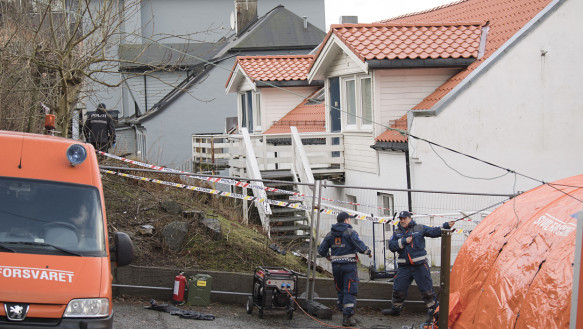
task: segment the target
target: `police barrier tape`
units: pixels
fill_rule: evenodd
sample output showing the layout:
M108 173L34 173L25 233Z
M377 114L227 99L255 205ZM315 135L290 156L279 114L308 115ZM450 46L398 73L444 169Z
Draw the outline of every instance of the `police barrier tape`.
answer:
M101 151L95 151L99 154L124 162L147 168L157 170L164 172L170 172L183 174L190 178L212 182L225 184L239 187L263 190L270 192L277 192L289 195L311 198L313 196L302 194L297 192L284 190L271 187L266 187L262 185L256 185L235 180L213 177L198 176L191 173L170 168L153 165L129 159L121 157ZM321 196L321 200L350 205L360 206L378 209L381 210L387 210L392 211L392 209L380 207L373 205L362 204L339 200L329 199Z
M170 186L180 188L216 195L235 198L244 200L262 202L277 206L299 209L310 211L312 210L311 208L297 203L286 202L251 196L235 193L200 187L189 185L171 182L124 173L120 173L112 170L100 169L102 173L117 175L123 177ZM366 220L378 223L397 225L399 221L388 218L366 216L356 215L355 219ZM324 214L333 215L337 215L341 212L335 210L327 209L321 209L320 212ZM468 233L472 231L460 229L452 230L452 233Z
M286 202L251 196L235 193L200 187L189 185L165 181L118 172L110 170L100 169L101 172L111 174L143 181L156 183L164 185L187 189L200 192L245 200L266 203L277 206L306 210L311 211L312 209L299 203ZM388 222L387 218L380 218L358 215L354 217L363 220L368 220L381 223L385 223ZM337 211L328 209L323 209L319 212L326 214L335 215L341 213Z
M271 187L266 187L262 185L256 185L240 181L215 177L198 176L191 173L171 168L153 165L121 157L101 151L96 150L97 153L120 161L151 169L166 172L178 173L183 174L190 178L217 183L240 187L281 193L289 195L312 198L312 196L299 193ZM322 200L332 202L373 208L381 210L387 210L392 211L392 209L369 205L339 200L337 200L321 197ZM359 219L369 218L373 219L377 218L379 223L389 222L393 219L382 217L376 217L360 216ZM458 219L477 223L469 218L462 218ZM429 216L437 216L445 219L445 217L437 215L423 214Z

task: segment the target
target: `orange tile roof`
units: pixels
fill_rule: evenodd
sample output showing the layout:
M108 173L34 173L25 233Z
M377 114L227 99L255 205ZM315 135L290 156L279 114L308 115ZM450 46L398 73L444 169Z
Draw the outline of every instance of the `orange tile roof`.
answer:
M383 23L400 24L421 24L421 22L430 22L434 23L464 21L488 21L489 27L484 55L447 81L412 109L415 110L429 110L440 100L473 71L481 65L497 50L548 5L553 0L464 0L425 11L402 16L382 21Z
M335 35L355 53L362 61L376 59L409 59L464 58L477 57L480 43L481 29L483 22L477 23L430 23L418 24L384 23L331 25L331 32Z
M279 120L272 125L269 129L264 132L264 134L269 134L290 133L290 126L296 126L299 133L306 132L325 132L325 104L322 102L315 104L310 99L322 90L318 90Z
M314 55L291 55L269 56L247 56L237 57L235 65L239 65L248 77L254 81L282 81L307 80L308 68L314 59Z
M387 130L375 138L375 142L386 142L403 143L407 142L408 138L406 135L404 135L397 131L393 130ZM405 115L389 125L391 126L389 127L407 131L407 115Z

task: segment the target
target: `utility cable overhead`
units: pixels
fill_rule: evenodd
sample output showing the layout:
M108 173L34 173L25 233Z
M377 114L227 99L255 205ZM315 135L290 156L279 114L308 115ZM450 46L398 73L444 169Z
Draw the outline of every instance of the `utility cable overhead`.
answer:
M535 178L515 171L515 170L510 169L462 152L453 149L417 136L412 134L407 131L392 127L367 119L367 120L374 124L389 130L398 132L403 135L425 142L431 145L439 147L449 151L469 158L508 172L509 173L514 173L525 178L538 182L542 184L547 184L544 180ZM184 51L174 49L166 45L158 43L157 41L147 37L141 37L144 39L157 44L164 48L179 52L186 57L190 57L231 73L232 74L237 74L244 75L229 68L226 68L216 63L194 55L185 53ZM284 87L281 87L267 81L262 81L262 83L270 87L276 88L285 92L310 101L318 102L317 100L301 95ZM356 118L364 119L363 117L346 111L332 105L325 103L323 105L331 110L334 110L354 116Z
M428 140L414 135L406 131L388 126L368 119L365 120L391 131L395 131L407 136L427 143L431 145L439 147L449 151L500 169L543 184L547 184L544 180L535 178L518 172L514 170L510 169L462 152L453 149ZM179 49L174 49L151 38L131 32L133 33L125 33L123 34L139 37L145 40L147 40L162 47L179 53L186 57L188 57L200 61L231 73L238 74L231 69L223 67L217 63L205 59L185 52ZM317 100L296 93L283 87L277 86L264 80L264 84L271 87L279 89L285 92L299 97L303 99L317 102ZM365 119L362 117L348 112L328 104L324 103L324 106L336 111L343 112L356 118ZM75 15L83 17L83 16L77 13L72 13ZM583 203L583 201L576 198L575 199ZM42 4L47 2L41 0ZM216 58L215 61L220 60L220 58Z

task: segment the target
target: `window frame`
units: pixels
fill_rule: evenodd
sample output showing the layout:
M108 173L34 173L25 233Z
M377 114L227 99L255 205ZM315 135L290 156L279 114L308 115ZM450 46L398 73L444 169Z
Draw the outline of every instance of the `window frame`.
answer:
M238 117L239 127L249 129L249 123L248 106L250 102L251 106L251 125L253 129L248 132L251 133L259 133L262 131L261 118L262 113L261 108L261 95L260 91L248 90L238 92ZM251 97L251 102L248 101Z
M342 116L341 125L343 131L373 131L374 111L374 92L373 79L371 74L361 75L363 74L357 74L343 77L342 76L340 85L341 89L342 111ZM363 80L370 80L370 88L369 93L370 97L369 108L370 122L366 123L364 109L366 100L363 96L363 89L364 85ZM349 120L350 113L353 113L349 107L353 100L349 100L349 89L354 91L354 110L355 116L354 121ZM348 83L353 83L354 87L348 87Z

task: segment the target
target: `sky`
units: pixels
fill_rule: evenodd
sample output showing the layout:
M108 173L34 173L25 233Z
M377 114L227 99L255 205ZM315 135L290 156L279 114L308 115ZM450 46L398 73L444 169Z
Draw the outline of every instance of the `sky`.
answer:
M382 20L409 13L433 8L448 3L454 2L456 0L325 0L325 14L326 28L329 29L330 24L338 24L340 16L358 16L358 23L368 23Z

